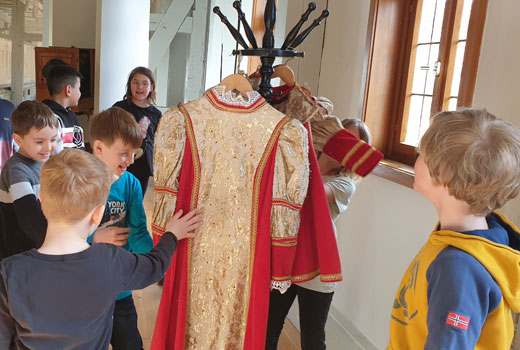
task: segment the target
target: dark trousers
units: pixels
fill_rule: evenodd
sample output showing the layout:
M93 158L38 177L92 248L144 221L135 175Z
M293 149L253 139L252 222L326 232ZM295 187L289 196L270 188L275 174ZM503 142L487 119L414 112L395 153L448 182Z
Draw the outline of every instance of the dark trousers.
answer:
M298 297L300 324L300 333L302 350L319 350L326 349L325 340L325 326L332 299L334 293L323 293L310 290L293 284L283 295L277 290L271 291L270 296L268 323L266 341L266 350L276 350L278 345L279 338L282 331L285 319L296 296Z
M137 323L137 314L132 296L131 295L120 300L117 299L113 316L113 328L111 340L112 350L139 350L143 349L142 339L138 330Z
M150 176L150 172L149 167L146 160L145 161L145 156L135 160L134 164L131 165L126 169L135 176L141 184L143 195L144 196L146 192Z

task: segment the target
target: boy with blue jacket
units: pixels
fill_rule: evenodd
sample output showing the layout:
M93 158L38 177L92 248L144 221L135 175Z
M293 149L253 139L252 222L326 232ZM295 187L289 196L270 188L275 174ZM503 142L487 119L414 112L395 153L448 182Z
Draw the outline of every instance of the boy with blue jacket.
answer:
M497 118L484 110L465 109L455 112L443 112L433 117L430 127L421 139L418 158L415 165L414 189L424 195L436 208L439 218L439 222L426 243L409 266L398 289L391 316L389 349L482 349L505 350L510 348L514 333L514 327L511 311L520 312L520 231L503 215L495 211L517 195L520 189L520 131L513 125Z
M141 129L131 114L118 107L113 107L93 117L91 121L91 142L94 155L103 161L111 171L116 180L111 186L104 213L100 226L92 238L93 243L111 243L137 254L147 253L153 248L153 241L147 229L147 223L143 203L143 197L140 183L135 176L125 170L133 163L142 141ZM127 349L142 349L142 340L137 327L137 315L131 291L127 291L117 295L114 313L114 324L111 343L114 350Z

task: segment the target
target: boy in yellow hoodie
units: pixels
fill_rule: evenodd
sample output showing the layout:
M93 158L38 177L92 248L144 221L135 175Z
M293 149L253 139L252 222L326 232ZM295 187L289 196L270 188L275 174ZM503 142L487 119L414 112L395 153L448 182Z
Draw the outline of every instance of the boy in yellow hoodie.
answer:
M397 291L391 316L389 350L419 349L472 349L505 350L510 348L514 332L511 310L520 312L520 236L518 228L495 210L517 195L520 189L520 130L508 122L498 119L484 110L465 109L457 112L443 112L433 117L430 127L421 139L418 158L415 165L414 189L424 195L436 208L440 220L426 243L409 266Z

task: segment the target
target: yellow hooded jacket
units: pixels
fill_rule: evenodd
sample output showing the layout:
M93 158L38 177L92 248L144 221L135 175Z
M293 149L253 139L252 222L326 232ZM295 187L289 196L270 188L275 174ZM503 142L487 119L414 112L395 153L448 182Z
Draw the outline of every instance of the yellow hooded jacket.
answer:
M428 241L417 255L406 272L400 285L395 299L391 316L389 350L446 349L461 350L465 349L508 350L513 339L514 329L511 311L520 312L520 230L500 213L495 212L486 217L490 229L464 232L463 233L438 229L431 233Z

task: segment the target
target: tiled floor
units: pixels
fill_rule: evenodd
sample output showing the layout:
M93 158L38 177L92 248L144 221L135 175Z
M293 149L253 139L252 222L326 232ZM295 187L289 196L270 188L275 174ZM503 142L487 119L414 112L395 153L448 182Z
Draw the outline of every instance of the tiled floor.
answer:
M138 324L141 335L143 339L145 350L150 349L150 345L162 291L160 286L155 284L139 291L134 291L134 298L138 315ZM330 350L364 350L351 336L334 321L329 320L327 324L327 348ZM300 350L299 332L290 322L286 322L278 347L279 350ZM153 208L153 182L150 178L150 183L144 199L144 206L148 221L149 230L150 228L151 215Z

